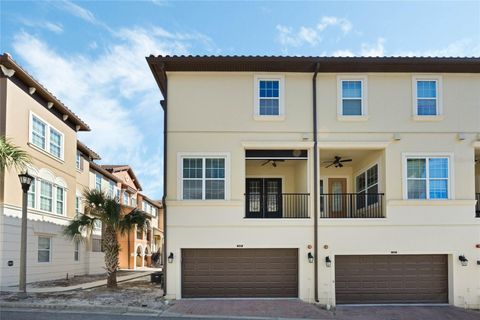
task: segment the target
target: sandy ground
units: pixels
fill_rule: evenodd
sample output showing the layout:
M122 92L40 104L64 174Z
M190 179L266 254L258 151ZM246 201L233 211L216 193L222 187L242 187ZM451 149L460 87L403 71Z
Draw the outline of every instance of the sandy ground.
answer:
M53 287L64 287L82 284L106 279L108 274L104 273L104 274L89 275L85 275L77 276L73 277L61 279L45 281L29 283L29 286L38 288ZM117 277L129 275L134 274L134 271L117 271Z
M165 309L165 304L162 295L162 291L159 284L150 284L150 276L118 284L118 288L113 290L105 287L100 287L91 289L52 293L29 293L26 299L20 298L17 293L0 292L0 301L42 304L94 305L113 306L117 305L121 306L140 307L161 310Z

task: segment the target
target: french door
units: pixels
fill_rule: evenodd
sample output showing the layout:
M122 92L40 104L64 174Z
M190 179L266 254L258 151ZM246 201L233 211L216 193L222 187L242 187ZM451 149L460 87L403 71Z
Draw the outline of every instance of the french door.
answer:
M282 178L246 178L246 218L282 218Z

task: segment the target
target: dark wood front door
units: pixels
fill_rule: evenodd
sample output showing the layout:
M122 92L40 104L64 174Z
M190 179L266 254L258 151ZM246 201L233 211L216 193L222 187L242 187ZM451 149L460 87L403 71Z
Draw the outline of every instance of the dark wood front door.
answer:
M282 178L246 178L246 214L247 218L282 218Z
M332 218L342 218L347 217L347 195L346 197L347 182L346 178L328 178L329 189L329 193L332 195L329 198L329 202L330 214Z
M448 255L341 255L335 257L335 276L336 298L337 304L356 304L421 303L448 303Z
M298 298L298 249L279 249L182 249L182 298L233 298L248 297L283 298Z

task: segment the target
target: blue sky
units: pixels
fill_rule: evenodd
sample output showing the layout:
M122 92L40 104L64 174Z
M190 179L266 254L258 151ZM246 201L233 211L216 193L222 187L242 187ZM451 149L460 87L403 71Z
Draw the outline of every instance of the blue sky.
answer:
M480 1L384 1L286 2L260 1L224 2L153 1L2 1L0 3L1 21L0 46L2 52L7 52L92 127L92 132L80 134L80 139L102 155L102 163L131 164L143 186L145 193L159 199L162 192L162 113L159 104L161 95L143 57L154 54L262 55L407 56L480 56Z

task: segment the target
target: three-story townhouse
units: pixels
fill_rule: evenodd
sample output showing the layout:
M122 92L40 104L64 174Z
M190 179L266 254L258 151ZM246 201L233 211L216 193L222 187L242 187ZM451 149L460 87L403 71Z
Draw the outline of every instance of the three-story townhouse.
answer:
M164 98L164 199L166 296L173 298L208 297L294 297L327 305L359 303L446 303L474 308L480 306L480 225L476 205L479 190L480 118L480 58L355 58L301 57L233 57L151 56L146 58Z
M27 258L27 282L61 278L89 272L85 246L78 242L73 242L63 236L63 228L76 215L76 200L77 178L76 166L77 132L91 130L84 122L23 69L7 54L0 55L0 134L5 136L30 155L32 162L27 172L35 178L28 193ZM0 174L0 235L1 239L0 262L1 286L18 284L19 278L21 209L22 205L22 190L17 176L18 172L13 169Z

